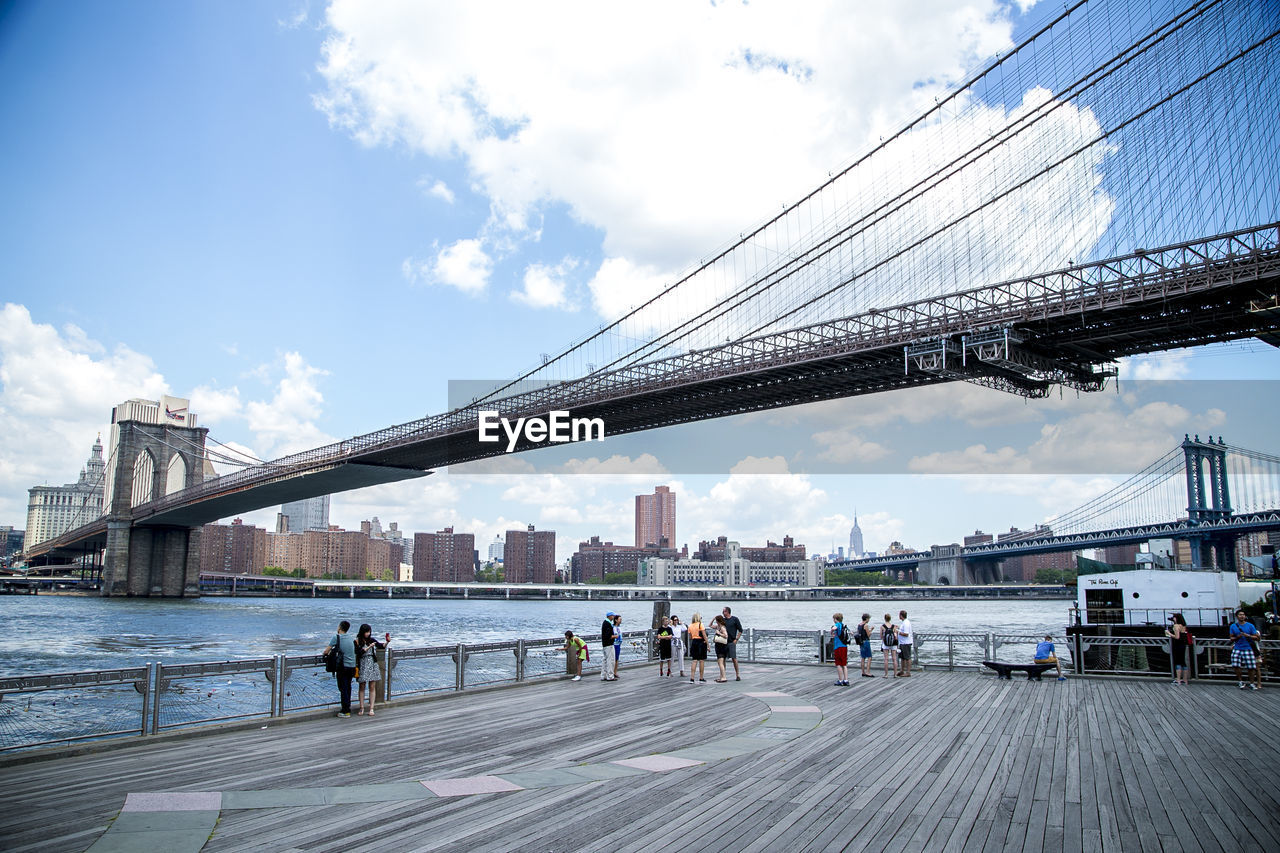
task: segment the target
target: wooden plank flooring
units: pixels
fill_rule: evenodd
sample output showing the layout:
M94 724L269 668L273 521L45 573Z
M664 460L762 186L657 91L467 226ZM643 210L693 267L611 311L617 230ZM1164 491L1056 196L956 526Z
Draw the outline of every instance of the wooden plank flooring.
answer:
M10 802L0 815L0 849L8 851L82 851L102 835L130 792L250 790L337 787L560 768L667 752L753 729L769 709L744 691L780 690L823 709L822 725L802 737L735 758L677 770L504 793L376 803L225 810L204 851L597 851L632 853L673 846L744 851L812 851L890 849L897 851L1272 851L1280 848L1280 690L1241 691L1231 686L1108 679L1007 683L979 673L923 672L906 679L858 679L848 688L834 687L830 670L811 667L746 665L743 683L697 685L656 677L654 667L627 669L617 683L553 681L381 709L377 717L302 721L164 742L142 742L125 749L0 767L0 783Z

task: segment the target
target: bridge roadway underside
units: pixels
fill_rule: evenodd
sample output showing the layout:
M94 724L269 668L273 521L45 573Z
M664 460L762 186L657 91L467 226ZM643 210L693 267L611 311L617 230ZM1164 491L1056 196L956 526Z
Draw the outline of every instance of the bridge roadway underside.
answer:
M573 417L602 418L608 435L621 434L756 411L960 380L988 381L1034 393L1048 388L1006 367L970 356L963 368L957 359L948 370L931 372L904 365L904 340L887 343L832 342L827 352L796 358L783 351L776 353L775 365L704 378L679 376L666 383L657 380L637 393L571 407ZM1165 296L1157 302L1136 300L1092 312L1040 317L1005 311L997 316L971 316L972 329L1013 328L1023 339L1021 350L1081 372L1126 356L1251 337L1275 335L1277 312L1254 310L1259 301L1275 295L1280 278L1267 276L1199 292ZM504 454L507 442L479 443L476 428L467 428L360 455L358 462L426 469ZM939 336L959 342L962 331L939 321L936 328L923 321L913 335L917 341ZM517 452L544 446L520 441Z
M317 718L178 739L162 738L112 751L0 766L9 807L0 812L0 846L9 852L78 853L102 839L93 850L339 850L596 851L635 853L672 849L745 853L893 850L1137 851L1142 850L1270 851L1280 846L1280 793L1265 781L1243 793L1223 779L1267 780L1280 761L1280 690L1238 691L1233 684L1172 688L1162 679L999 680L976 672L915 672L910 679L853 679L850 687L834 687L829 667L747 665L741 682L696 685L656 676L656 667L626 668L617 682L552 680L509 689L451 694L429 702L378 707L377 717ZM128 794L194 791L216 811L165 812L166 797L153 798L149 810L120 812ZM490 792L436 797L423 780L465 780ZM672 753L691 757L666 770L638 770L612 761L658 761Z

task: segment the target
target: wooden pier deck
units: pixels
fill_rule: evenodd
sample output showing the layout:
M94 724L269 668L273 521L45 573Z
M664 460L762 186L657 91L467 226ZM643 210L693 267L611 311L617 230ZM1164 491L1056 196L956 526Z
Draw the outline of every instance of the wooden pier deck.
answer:
M277 722L263 728L148 742L99 753L0 765L8 806L0 814L0 848L8 852L161 850L248 851L605 851L623 853L668 849L742 851L1263 851L1280 850L1280 690L1242 691L1231 686L1114 679L1004 682L977 672L925 672L906 679L857 679L847 688L833 686L829 668L746 665L742 682L696 684L657 677L655 667L626 669L617 683L552 681L383 708L376 716Z

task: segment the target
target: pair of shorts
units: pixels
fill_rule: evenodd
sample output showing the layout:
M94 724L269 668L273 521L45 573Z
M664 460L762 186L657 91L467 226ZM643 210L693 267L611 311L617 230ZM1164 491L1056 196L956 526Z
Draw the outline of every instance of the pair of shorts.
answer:
M841 646L833 649L834 664L837 666L847 666L847 660L848 648L845 646Z
M707 652L706 641L701 639L691 639L689 647L689 656L691 660L701 660L705 661L707 658Z
M730 654L731 644L725 643L714 643L716 656L719 659L730 659Z
M659 660L670 660L672 657L672 652L670 644L660 644L659 653Z
M727 645L727 651L726 658L736 661L737 659L736 642L732 642L730 643L720 645Z
M859 648L861 659L870 659L872 656L871 640L861 642Z
M1231 666L1243 669L1252 669L1256 668L1256 655L1252 649L1245 649L1233 648L1231 655Z
M912 644L903 644L899 646L899 658L904 661L910 661L912 656Z

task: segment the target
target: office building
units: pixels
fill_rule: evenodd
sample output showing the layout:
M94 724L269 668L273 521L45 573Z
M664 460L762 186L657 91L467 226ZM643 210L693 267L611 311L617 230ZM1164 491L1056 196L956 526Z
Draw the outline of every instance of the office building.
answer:
M310 530L318 530L325 531L329 529L330 496L326 495L283 504L277 519L277 533L304 533Z
M864 553L864 549L863 534L857 520L856 510L855 509L853 525L850 531L849 540L849 548L848 555L850 559L856 559L862 557Z
M41 542L55 538L65 532L95 520L104 513L105 462L103 456L103 446L99 436L92 445L90 457L81 471L77 482L60 486L34 486L29 491L29 501L25 535L25 547L29 548Z
M806 549L804 545L796 545L791 536L785 536L781 545L769 540L764 547L740 547L742 558L753 562L798 562L806 559ZM713 541L701 541L693 558L706 562L713 562L725 560L730 542L724 535Z
M739 587L754 585L790 585L810 587L821 586L825 580L825 565L819 560L775 562L757 562L747 559L738 542L726 542L724 558L717 560L649 558L642 561L637 578L637 584L657 586L671 586L683 584L698 586L717 585Z
M504 576L507 583L527 583L550 584L555 582L556 569L555 562L555 531L535 531L534 525L530 524L526 531L510 530L506 532L504 548Z
M652 495L638 495L635 499L635 546L640 547L651 545L657 546L674 547L676 540L676 495L666 486L657 486Z
M447 527L443 530L435 533L418 533L414 535L413 581L422 582L430 581L455 583L475 581L474 534L466 533L455 533L452 527Z
M494 541L488 545L488 562L502 562L504 557L504 551L505 545L501 536L496 536Z

